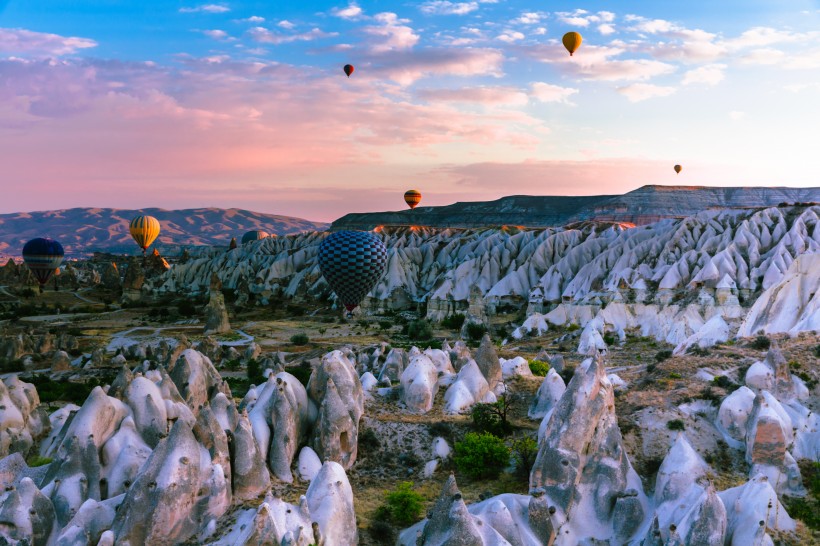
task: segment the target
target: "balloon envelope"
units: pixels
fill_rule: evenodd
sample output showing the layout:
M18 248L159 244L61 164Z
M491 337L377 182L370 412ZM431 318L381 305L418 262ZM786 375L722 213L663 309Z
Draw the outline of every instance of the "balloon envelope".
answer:
M412 189L407 191L404 195L404 199L407 205L412 209L417 206L421 199L421 193L417 190Z
M158 220L151 216L136 216L131 222L129 226L129 230L132 237L144 252L149 247L158 236L161 228Z
M577 32L568 32L563 36L562 40L563 44L570 54L572 56L575 51L579 48L582 42L582 36Z
M40 284L44 285L63 261L64 251L60 243L54 240L46 238L36 238L26 243L23 248L22 254L26 264Z
M270 234L264 231L258 230L253 230L245 233L242 237L241 242L243 245L246 243L270 237Z
M682 166L680 165L675 165L674 168L675 172L679 174L681 172L682 168Z
M328 236L319 246L318 261L322 274L347 310L352 311L375 286L384 274L387 262L387 249L379 237L370 232L348 231L339 231Z
M343 68L344 71L348 78L354 71L354 66L350 64L346 64Z

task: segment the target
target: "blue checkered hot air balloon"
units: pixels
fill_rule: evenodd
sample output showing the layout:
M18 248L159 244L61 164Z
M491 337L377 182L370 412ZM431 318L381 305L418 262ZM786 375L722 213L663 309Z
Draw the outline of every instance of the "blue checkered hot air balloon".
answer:
M319 246L318 261L322 274L341 302L349 312L359 305L362 300L375 286L384 274L387 263L387 249L379 237L372 233L355 231L339 231L328 236Z
M63 248L59 242L48 238L35 238L24 245L22 253L24 261L40 284L42 291L42 286L46 283L57 268L59 267L63 260L64 252Z

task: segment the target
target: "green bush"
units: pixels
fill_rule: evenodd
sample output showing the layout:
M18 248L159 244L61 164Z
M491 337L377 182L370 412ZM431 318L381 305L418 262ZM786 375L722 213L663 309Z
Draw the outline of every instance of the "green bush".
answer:
M180 302L177 307L178 312L180 316L187 317L191 317L197 314L197 310L195 304L191 301L186 299Z
M603 336L603 339L607 346L609 346L614 345L617 341L616 337L609 333L608 333Z
M37 389L41 402L47 403L54 402L59 400L74 403L81 406L85 401L92 390L97 386L101 386L106 383L110 383L111 378L102 378L102 381L96 378L92 378L83 383L79 382L70 382L65 379L59 381L55 381L44 375L35 375L29 382L34 384Z
M461 329L466 318L464 314L456 313L445 318L441 321L441 325L446 328L454 330L459 330Z
M17 360L7 361L0 363L0 373L7 373L22 372L26 370L23 364L22 360L18 359Z
M820 358L820 345L817 345L814 349L814 355L819 358Z
M750 344L751 348L758 350L768 350L771 345L771 340L767 337L763 335L759 335Z
M408 526L419 520L424 506L424 498L418 493L412 490L412 482L402 482L397 485L395 489L386 495L386 505L391 520L397 524L403 526Z
M672 351L670 350L662 350L658 352L657 352L655 356L656 363L657 362L661 362L671 357L672 355Z
M507 421L507 413L509 406L505 396L503 396L494 403L479 403L474 405L471 411L471 415L474 427L480 432L485 432L500 437L505 436L511 432L512 428L511 424Z
M559 374L563 378L564 383L568 385L574 375L575 371L575 366L567 365L566 364L562 370Z
M535 359L529 361L529 366L530 370L534 375L543 377L549 372L550 366L548 363Z
M378 544L393 544L396 540L396 532L390 524L382 519L379 519L372 522L368 528L368 532L371 538Z
M36 455L31 457L27 460L27 465L30 467L36 467L43 466L52 462L52 458L39 456L40 455Z
M719 375L714 377L713 384L717 386L725 389L732 392L740 387L732 381L726 376Z
M667 429L675 431L685 431L685 424L682 420L678 419L674 419L667 422Z
M477 479L488 478L496 478L509 463L510 455L509 449L501 439L488 433L471 433L466 434L463 441L455 443L455 454L454 461L459 471L469 477Z
M538 451L538 445L536 440L530 437L525 437L513 441L511 449L515 466L515 471L517 476L522 479L528 480L530 472L535 461Z
M302 385L306 386L309 380L312 373L312 369L308 363L304 362L298 366L290 367L284 370L289 373L298 379Z
M419 319L409 323L407 326L407 335L411 340L424 341L431 339L433 336L433 329L431 324L426 319Z
M379 327L382 331L386 331L391 329L394 324L392 321L383 320L378 322Z
M248 363L247 368L247 372L248 380L252 383L258 385L264 383L266 380L263 374L260 363L255 359L251 359Z
M309 337L303 333L293 335L290 339L290 342L295 345L307 345L309 342Z
M487 333L487 328L482 324L472 322L467 324L466 330L467 336L469 340L477 342L481 340L483 336Z

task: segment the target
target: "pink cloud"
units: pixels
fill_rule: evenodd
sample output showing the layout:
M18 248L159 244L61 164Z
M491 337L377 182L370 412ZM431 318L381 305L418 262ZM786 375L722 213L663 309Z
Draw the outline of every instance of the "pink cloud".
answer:
M575 56L570 57L561 45L556 43L549 43L523 49L537 60L555 65L557 69L568 74L593 80L614 81L646 80L654 77L671 73L676 70L676 66L655 60L643 59L616 59L627 50L623 47L584 45Z
M528 95L519 89L508 87L476 87L474 88L444 89L424 89L417 92L420 98L430 101L465 103L475 103L487 105L524 105L528 103Z
M37 32L24 29L18 29L0 28L0 51L6 54L11 54L39 56L60 56L74 53L80 50L96 47L98 43L88 38L74 37L66 37L55 34Z

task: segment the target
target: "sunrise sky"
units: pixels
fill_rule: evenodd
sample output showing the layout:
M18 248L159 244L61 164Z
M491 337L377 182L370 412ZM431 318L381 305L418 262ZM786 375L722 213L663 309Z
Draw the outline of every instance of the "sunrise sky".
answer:
M511 194L618 194L646 184L820 186L820 1L573 2L504 0L396 2L233 1L210 3L166 1L17 1L0 2L0 213L84 206L189 208L205 206L234 207L328 221L352 211L401 210L403 190L414 187L424 194L423 206L492 199ZM583 33L585 43L571 59L559 40L570 29ZM346 62L357 68L348 80L341 69ZM676 162L685 166L679 177L672 168Z

